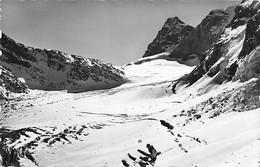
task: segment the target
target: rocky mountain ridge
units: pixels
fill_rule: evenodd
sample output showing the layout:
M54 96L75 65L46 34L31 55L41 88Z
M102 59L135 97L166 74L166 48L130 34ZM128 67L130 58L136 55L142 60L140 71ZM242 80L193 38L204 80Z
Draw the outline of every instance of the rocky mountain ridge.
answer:
M181 85L191 85L200 80L206 79L208 76L212 79L211 83L216 84L221 84L226 81L235 81L239 80L243 82L253 78L259 78L260 74L260 59L259 55L260 51L260 1L256 0L250 0L243 2L235 8L235 15L231 22L227 26L225 30L213 47L205 52L201 59L201 63L189 74L183 77L176 82L173 86L173 91L177 87Z
M1 40L1 45L2 55L0 58L0 66L2 66L9 69L16 77L23 78L30 89L53 90L66 90L69 92L80 92L89 90L104 89L115 87L120 85L125 82L123 76L124 74L122 70L113 66L112 64L106 63L96 59L85 58L76 55L72 55L56 50L51 50L28 47L22 44L16 42L3 33Z
M165 52L169 52L169 57L174 58L178 58L180 63L183 63L188 60L196 59L200 60L204 52L213 47L213 44L217 41L219 37L223 32L234 16L234 11L235 5L225 9L219 10L221 9L211 11L202 21L198 26L194 27L186 24L177 17L172 18L168 18L162 28L158 33L155 39L149 44L147 49L142 57L148 57L160 53ZM192 65L198 65L199 61L195 61Z
M146 50L144 56L142 57L147 57L149 56L158 54L164 52L174 46L181 42L183 38L184 38L190 35L190 33L195 29L191 26L187 25L183 22L177 17L171 17L173 18L168 18L162 28L158 33L156 37L153 41L153 42L148 45L148 49Z

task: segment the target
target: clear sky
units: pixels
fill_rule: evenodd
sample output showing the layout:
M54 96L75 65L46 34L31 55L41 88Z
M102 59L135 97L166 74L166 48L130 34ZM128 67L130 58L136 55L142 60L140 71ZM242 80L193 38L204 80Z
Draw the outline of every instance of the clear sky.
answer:
M35 0L19 2L15 0L2 0L2 20L1 27L2 31L15 40L28 46L51 49L57 49L72 54L80 55L84 57L97 58L106 62L110 62L117 65L121 65L138 58L142 57L148 45L155 37L168 17L178 16L182 21L193 26L198 25L201 21L211 10L234 5L240 2L236 0L79 0L59 0L53 1Z

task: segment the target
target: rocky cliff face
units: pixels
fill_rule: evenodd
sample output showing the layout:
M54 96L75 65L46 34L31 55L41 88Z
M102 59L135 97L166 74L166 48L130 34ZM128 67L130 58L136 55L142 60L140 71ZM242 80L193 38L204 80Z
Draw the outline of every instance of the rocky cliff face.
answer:
M121 85L124 81L123 76L123 72L119 69L108 63L103 63L102 61L95 59L86 59L82 57L74 55L67 54L63 52L55 50L45 50L24 46L23 44L17 43L13 40L4 34L2 35L1 44L2 55L0 58L0 65L9 69L16 76L24 79L29 88L33 89L50 90L61 90L65 89L71 92L78 92L90 90L103 89L110 88Z
M26 93L28 92L28 88L26 84L21 81L14 75L8 70L1 66L0 67L0 99L8 97L9 93L13 92L14 93Z
M149 44L147 49L143 57L146 57L161 53L166 51L167 50L171 50L171 48L176 47L177 47L179 43L181 43L184 39L189 37L192 31L194 31L194 28L191 26L187 25L183 22L177 17L173 17L175 18L168 18L162 28L158 33L156 37L153 41L153 42Z
M226 9L220 10L215 10L210 12L202 21L196 28L185 24L176 17L167 19L167 20L162 28L158 33L156 37L153 42L149 44L147 49L143 57L149 56L164 52L168 52L170 54L169 57L174 58L179 58L180 60L179 62L190 60L196 58L200 59L205 51L211 48L216 41L223 32L227 24L229 24L234 16L234 6ZM190 65L197 65L198 61Z
M226 26L224 31L221 35L217 42L213 46L213 47L205 52L201 62L190 74L182 78L173 85L174 92L177 86L184 84L191 85L199 80L203 80L205 78L211 78L211 83L216 84L220 84L226 81L230 81L231 80L235 81L239 80L242 81L246 81L252 78L259 78L260 74L260 23L260 1L256 0L243 1L243 2L235 8L235 15L231 22Z

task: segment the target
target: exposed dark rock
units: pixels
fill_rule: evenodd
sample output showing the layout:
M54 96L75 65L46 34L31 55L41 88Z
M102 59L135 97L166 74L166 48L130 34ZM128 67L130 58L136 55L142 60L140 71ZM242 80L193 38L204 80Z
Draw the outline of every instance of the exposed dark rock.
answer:
M29 150L31 148L35 146L34 141L30 142L23 146L17 148L7 145L14 142L19 139L22 136L30 137L25 133L27 132L31 132L37 134L38 134L37 130L33 128L24 128L17 130L11 131L13 130L2 128L0 130L0 136L1 140L0 145L0 154L2 158L2 165L6 167L11 166L15 166L19 167L20 165L19 159L22 157L22 158L26 158L33 162L34 164L38 166L38 165L32 154Z
M150 154L150 159L152 159L148 162L152 165L154 165L155 162L157 158L157 156L161 154L161 152L157 152L153 145L149 144L146 145L146 146Z
M148 162L149 158L150 157L144 157L140 156L139 158L144 161L147 162Z
M133 157L132 155L128 153L128 156L131 160L136 161L137 158Z
M246 34L243 47L242 50L239 55L238 58L243 58L248 54L254 49L258 46L260 45L260 31L259 27L260 23L260 12L256 13L258 14L253 15L252 19L251 17L250 17L247 23L246 28ZM260 6L257 8L260 9ZM255 12L250 12L253 13Z
M194 117L196 119L200 119L201 118L201 114L195 114Z
M130 167L130 165L124 160L122 160L122 162L123 166L128 167Z
M185 24L176 17L167 19L167 20L162 28L158 33L156 37L153 42L149 44L147 49L143 57L149 56L164 52L169 52L170 54L169 56L173 58L178 58L182 60L179 62L185 61L196 58L203 59L203 53L209 49L213 47L213 45L218 39L225 29L226 25L228 25L233 16L233 12L229 13L224 10L214 10L209 13L196 28Z
M225 68L225 73L228 75L227 80L231 80L235 74L237 70L238 66L237 61L236 61L229 66Z
M182 39L190 35L190 33L195 29L191 26L187 25L183 22L177 17L173 17L175 18L168 18L162 28L158 33L156 37L153 41L153 42L148 45L148 49L146 50L144 56L142 57L147 57L153 55L164 52L169 48L180 43Z
M19 44L17 43L13 40L7 36L3 33L2 32L1 45L1 49L8 51L10 51L8 52L14 56L12 57L17 57L19 59L24 59L28 61L35 62L37 62L36 58L31 54L30 53L30 48L29 48L24 45L19 43Z
M226 25L229 23L230 17L233 17L233 15L225 12L225 10L213 10L208 14L196 28L196 31L194 35L195 37L193 44L194 45L193 48L195 51L194 55L195 54L201 55L202 54L209 49L212 48L213 45L218 39L225 29Z
M150 154L143 151L139 149L137 151L143 155L147 157L150 157Z
M179 147L183 152L188 153L188 150L183 147L182 144L178 144Z
M140 161L137 163L141 166L139 167L147 167L145 166L149 165L149 163L141 161Z
M138 164L140 165L138 166L145 167L149 165L154 166L157 158L157 156L161 154L161 152L157 152L153 145L149 144L146 145L146 146L149 152L149 153L146 152L142 150L138 149L137 151L141 154L143 155L138 157L140 158L135 158L135 157L128 153L128 157L132 160L134 165L137 163ZM127 162L124 160L122 160L122 163L125 164L123 161Z
M33 155L35 150L39 144L46 144L46 146L51 147L57 143L63 143L71 144L70 139L80 140L79 136L84 133L83 130L89 128L84 125L82 126L71 126L67 128L60 132L55 132L56 128L51 131L35 127L31 127L12 130L14 129L5 128L5 127L0 128L0 154L2 158L2 166L20 166L20 158L26 158L36 165L39 165ZM34 134L34 139L30 134ZM18 143L18 145L14 143Z
M214 82L220 84L225 81L229 81L233 79L241 65L247 63L242 63L245 61L245 57L260 45L260 31L259 27L260 19L260 12L256 13L260 8L259 2L253 1L251 4L245 5L243 3L239 5L235 8L235 13L234 17L228 25L226 21L225 23L225 19L220 22L222 23L221 27L222 31L228 28L232 30L246 24L245 35L242 48L238 55L236 59L230 60L229 61L230 57L224 57L226 56L231 56L227 54L229 50L228 47L232 44L232 40L239 37L230 38L226 40L220 38L216 38L218 41L214 44L212 48L204 52L201 57L201 63L188 75L184 76L174 83L172 88L174 93L176 93L176 87L180 84L184 84L191 85L197 81L205 75L210 77L214 77L221 73L222 73ZM246 68L254 68L257 66L257 62L251 67ZM219 14L224 12L223 11L215 11ZM238 20L243 20L243 25L242 23ZM255 72L256 74L258 70L256 68ZM226 18L227 22L230 18ZM223 34L227 36L229 34ZM255 57L255 61L257 61Z
M162 125L169 129L170 130L172 130L174 127L170 124L167 122L163 120L160 120L161 124Z
M1 90L0 94L0 98L7 98L10 92L17 93L27 93L29 92L28 88L26 84L22 82L7 69L1 66L0 67L0 90Z
M115 87L120 85L125 82L124 75L123 71L115 67L111 64L102 62L102 61L95 59L89 59L74 55L72 55L56 50L51 50L28 47L22 44L16 42L4 34L3 34L1 39L1 43L0 47L2 51L2 55L0 58L0 65L9 69L17 77L25 78L24 79L29 88L33 89L50 90L67 90L70 92L80 92L89 90L104 89Z
M240 6L239 4L235 9L235 12L236 14L233 19L231 23L230 22L230 26L234 29L238 27L239 26L246 24L250 18L252 18L257 12L259 8L259 4L257 5L256 6L257 2L258 1L253 1L251 5L242 5L242 4L247 1L242 1Z

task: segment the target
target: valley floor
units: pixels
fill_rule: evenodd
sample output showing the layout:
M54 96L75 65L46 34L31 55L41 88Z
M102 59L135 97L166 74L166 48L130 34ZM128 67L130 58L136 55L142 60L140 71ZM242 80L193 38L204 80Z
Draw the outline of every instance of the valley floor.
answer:
M191 71L194 67L189 67L165 60L155 60L141 65L131 65L123 67L129 80L129 82L117 88L73 94L62 91L49 91L31 90L30 94L19 95L11 100L2 103L2 109L0 117L1 151L2 159L1 164L7 163L11 165L18 164L25 166L55 167L80 166L84 167L107 166L132 166L185 167L253 167L260 166L260 122L259 93L249 89L247 85L258 83L260 81L252 80L247 83L232 82L221 85L213 85L202 90L196 89L196 85L192 88L186 88L176 94L171 93L171 82L181 76ZM240 99L243 92L252 93L252 98L249 106ZM153 153L147 148L147 144L154 146ZM147 162L143 159L151 156Z

